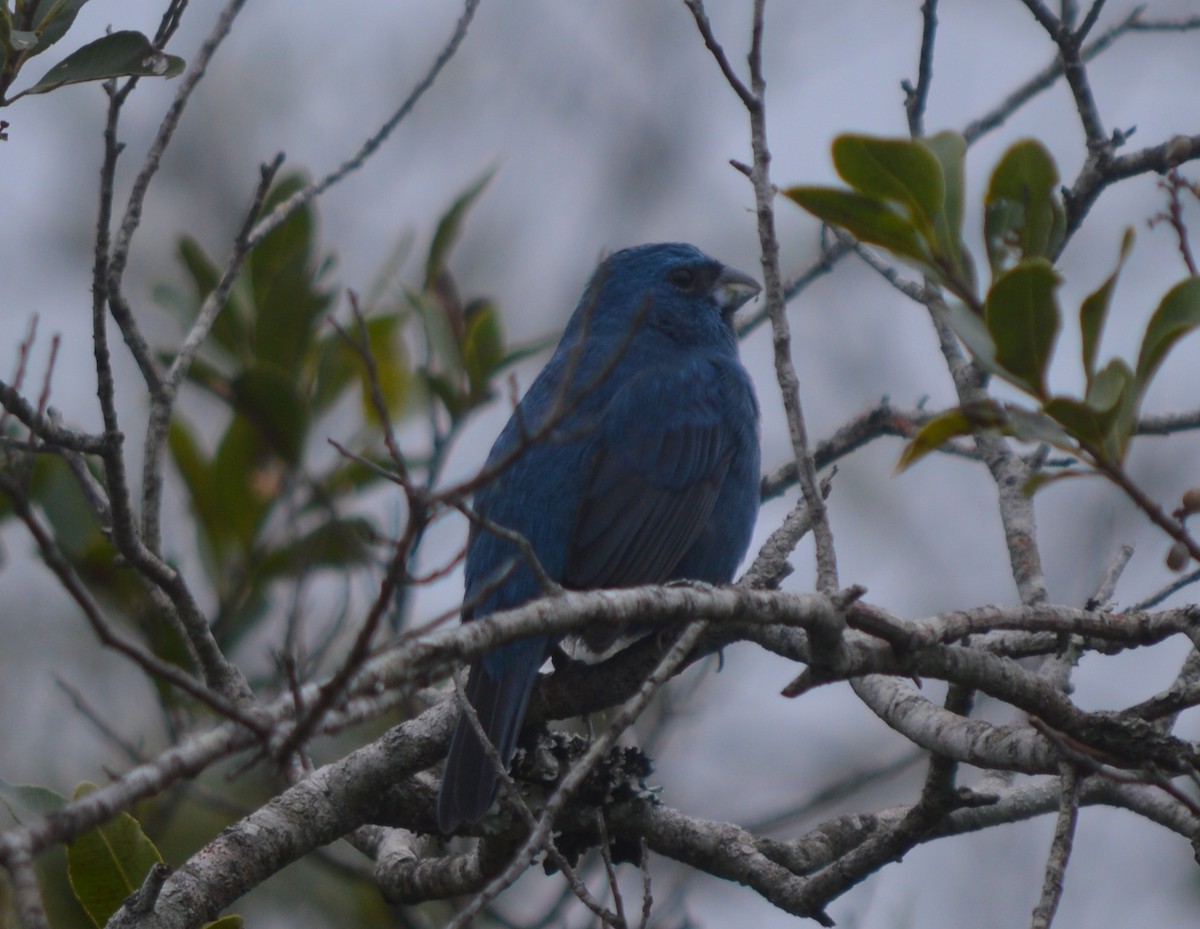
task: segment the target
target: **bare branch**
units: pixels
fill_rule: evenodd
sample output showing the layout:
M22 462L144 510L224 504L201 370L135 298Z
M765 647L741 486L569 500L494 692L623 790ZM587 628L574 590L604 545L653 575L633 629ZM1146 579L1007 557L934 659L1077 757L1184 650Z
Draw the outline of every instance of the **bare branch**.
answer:
M1078 775L1072 766L1064 764L1061 779L1061 801L1054 836L1046 863L1045 874L1041 896L1033 912L1031 929L1049 929L1061 898L1066 869L1070 856L1078 814L1080 785Z

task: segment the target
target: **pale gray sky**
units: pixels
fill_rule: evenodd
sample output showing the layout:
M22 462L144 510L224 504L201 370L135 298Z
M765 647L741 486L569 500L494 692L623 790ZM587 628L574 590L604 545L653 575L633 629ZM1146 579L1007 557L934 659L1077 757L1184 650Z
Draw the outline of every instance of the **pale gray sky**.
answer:
M726 163L750 158L745 116L677 1L485 0L458 57L383 151L320 202L325 241L340 254L342 284L362 289L405 228L424 236L455 194L492 164L500 168L469 222L454 262L463 290L497 295L511 336L525 340L560 328L601 251L646 241L680 238L757 275L757 246L749 184ZM151 283L175 277L169 249L185 230L221 256L264 160L285 150L289 164L323 174L351 152L422 75L459 14L458 4L444 1L310 3L264 0L249 5L197 95L149 199L129 287L140 317L165 340L173 331L148 299ZM87 85L21 101L8 112L10 140L4 144L0 369L8 371L30 315L64 338L52 399L70 420L94 429L99 421L91 372L89 254L103 111L100 89ZM726 669L706 682L658 760L667 800L700 817L746 820L900 753L905 746L839 685L789 703L777 695L794 670L744 644L728 652ZM931 460L897 478L890 473L900 447L883 441L841 464L830 503L843 580L867 585L870 599L914 618L940 609L1015 600L989 481L978 467L955 459ZM768 102L775 183L830 182L829 142L840 131L904 134L901 79L914 77L920 33L919 2L778 2L768 10ZM794 347L811 434L819 439L885 394L904 407L927 397L931 409L951 402L950 384L925 315L859 266L849 262L805 293L792 309ZM90 634L42 572L0 570L5 669L0 685L0 731L10 732L3 706L34 705L41 725L0 754L0 778L44 781L61 790L102 773L83 766L97 755L95 738L52 683L57 672L95 684L95 701L133 713L136 699L103 672L121 664L91 647ZM875 876L830 908L839 925L867 929L1022 926L1036 901L1052 823L1049 818L923 848ZM1172 929L1194 926L1198 883L1187 843L1118 811L1084 810L1058 929L1137 924ZM926 128L962 128L1053 57L1049 41L1017 0L944 1ZM1111 271L1124 225L1137 226L1138 243L1117 295L1104 352L1131 356L1152 306L1184 274L1170 234L1144 225L1164 204L1149 177L1106 193L1062 260L1067 315ZM1163 540L1115 492L1095 481L1048 489L1037 501L1052 600L1079 605L1120 543L1139 546L1117 596L1132 602L1166 582ZM1108 129L1138 127L1130 145L1147 145L1200 128L1200 35L1126 37L1091 68L1098 103ZM1049 146L1069 180L1082 161L1082 136L1065 87L1058 85L973 149L968 158L971 203L978 203L991 165L1012 140L1035 135ZM1154 692L1172 677L1184 652L1164 648L1121 659L1088 658L1078 672L1078 700L1085 706L1118 706ZM696 926L795 924L747 890L710 879L687 902ZM1194 480L1200 442L1144 440L1131 466L1167 499ZM789 456L766 332L760 330L744 346L764 411L764 466L774 468ZM126 112L122 192L178 82L145 82ZM1147 404L1155 412L1196 407L1200 337L1179 348ZM130 0L85 6L73 35L94 36L108 26L154 31L160 2ZM799 272L814 256L818 226L788 203L777 211L786 271ZM739 68L744 59L749 2L712 0L714 25ZM467 430L450 475L468 474L481 460L506 411L500 406ZM217 4L194 1L174 51L190 58ZM27 538L7 529L3 537L9 567L29 565ZM907 801L916 795L911 778L870 795L872 805ZM431 611L455 603L461 582L454 577L425 595ZM1080 378L1072 348L1054 371L1055 384L1074 390ZM802 545L789 587L806 590L812 581L810 549ZM1196 3L1151 1L1148 17L1197 13ZM764 507L758 540L777 524L790 501ZM1130 3L1110 3L1102 24L1126 14ZM76 757L45 732L69 732ZM123 384L136 384L132 365L121 357ZM131 426L140 407L135 395L124 407ZM168 540L184 551L191 540L181 531Z

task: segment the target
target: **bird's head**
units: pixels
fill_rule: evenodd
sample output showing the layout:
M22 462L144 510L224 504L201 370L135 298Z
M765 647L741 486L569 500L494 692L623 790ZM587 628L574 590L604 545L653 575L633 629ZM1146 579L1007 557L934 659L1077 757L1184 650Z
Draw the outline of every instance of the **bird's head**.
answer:
M726 266L689 244L660 243L633 247L616 252L601 263L588 286L568 330L624 334L652 330L685 345L728 343L733 337L733 313L760 291L760 286L751 276Z

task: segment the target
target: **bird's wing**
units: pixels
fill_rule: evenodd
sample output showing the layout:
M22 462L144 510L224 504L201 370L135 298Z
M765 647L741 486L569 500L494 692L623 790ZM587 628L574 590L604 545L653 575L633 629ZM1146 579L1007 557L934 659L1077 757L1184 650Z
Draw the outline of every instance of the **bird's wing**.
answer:
M567 555L564 584L576 588L618 587L665 581L701 532L711 514L729 466L729 427L715 367L703 361L682 366L650 369L633 378L616 393L598 422L594 453Z

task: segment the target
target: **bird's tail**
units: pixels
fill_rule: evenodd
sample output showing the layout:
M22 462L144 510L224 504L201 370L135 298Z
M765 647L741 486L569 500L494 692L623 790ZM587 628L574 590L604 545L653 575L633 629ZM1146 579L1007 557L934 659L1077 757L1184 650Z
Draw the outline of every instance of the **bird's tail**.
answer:
M473 662L465 690L466 696L478 715L481 726L506 767L510 762L532 690L545 655L545 642L533 640L519 643L520 649L508 648L503 656L493 655ZM498 777L469 721L460 716L451 743L438 798L437 815L441 833L450 834L461 822L473 822L481 818L490 806L497 791Z

